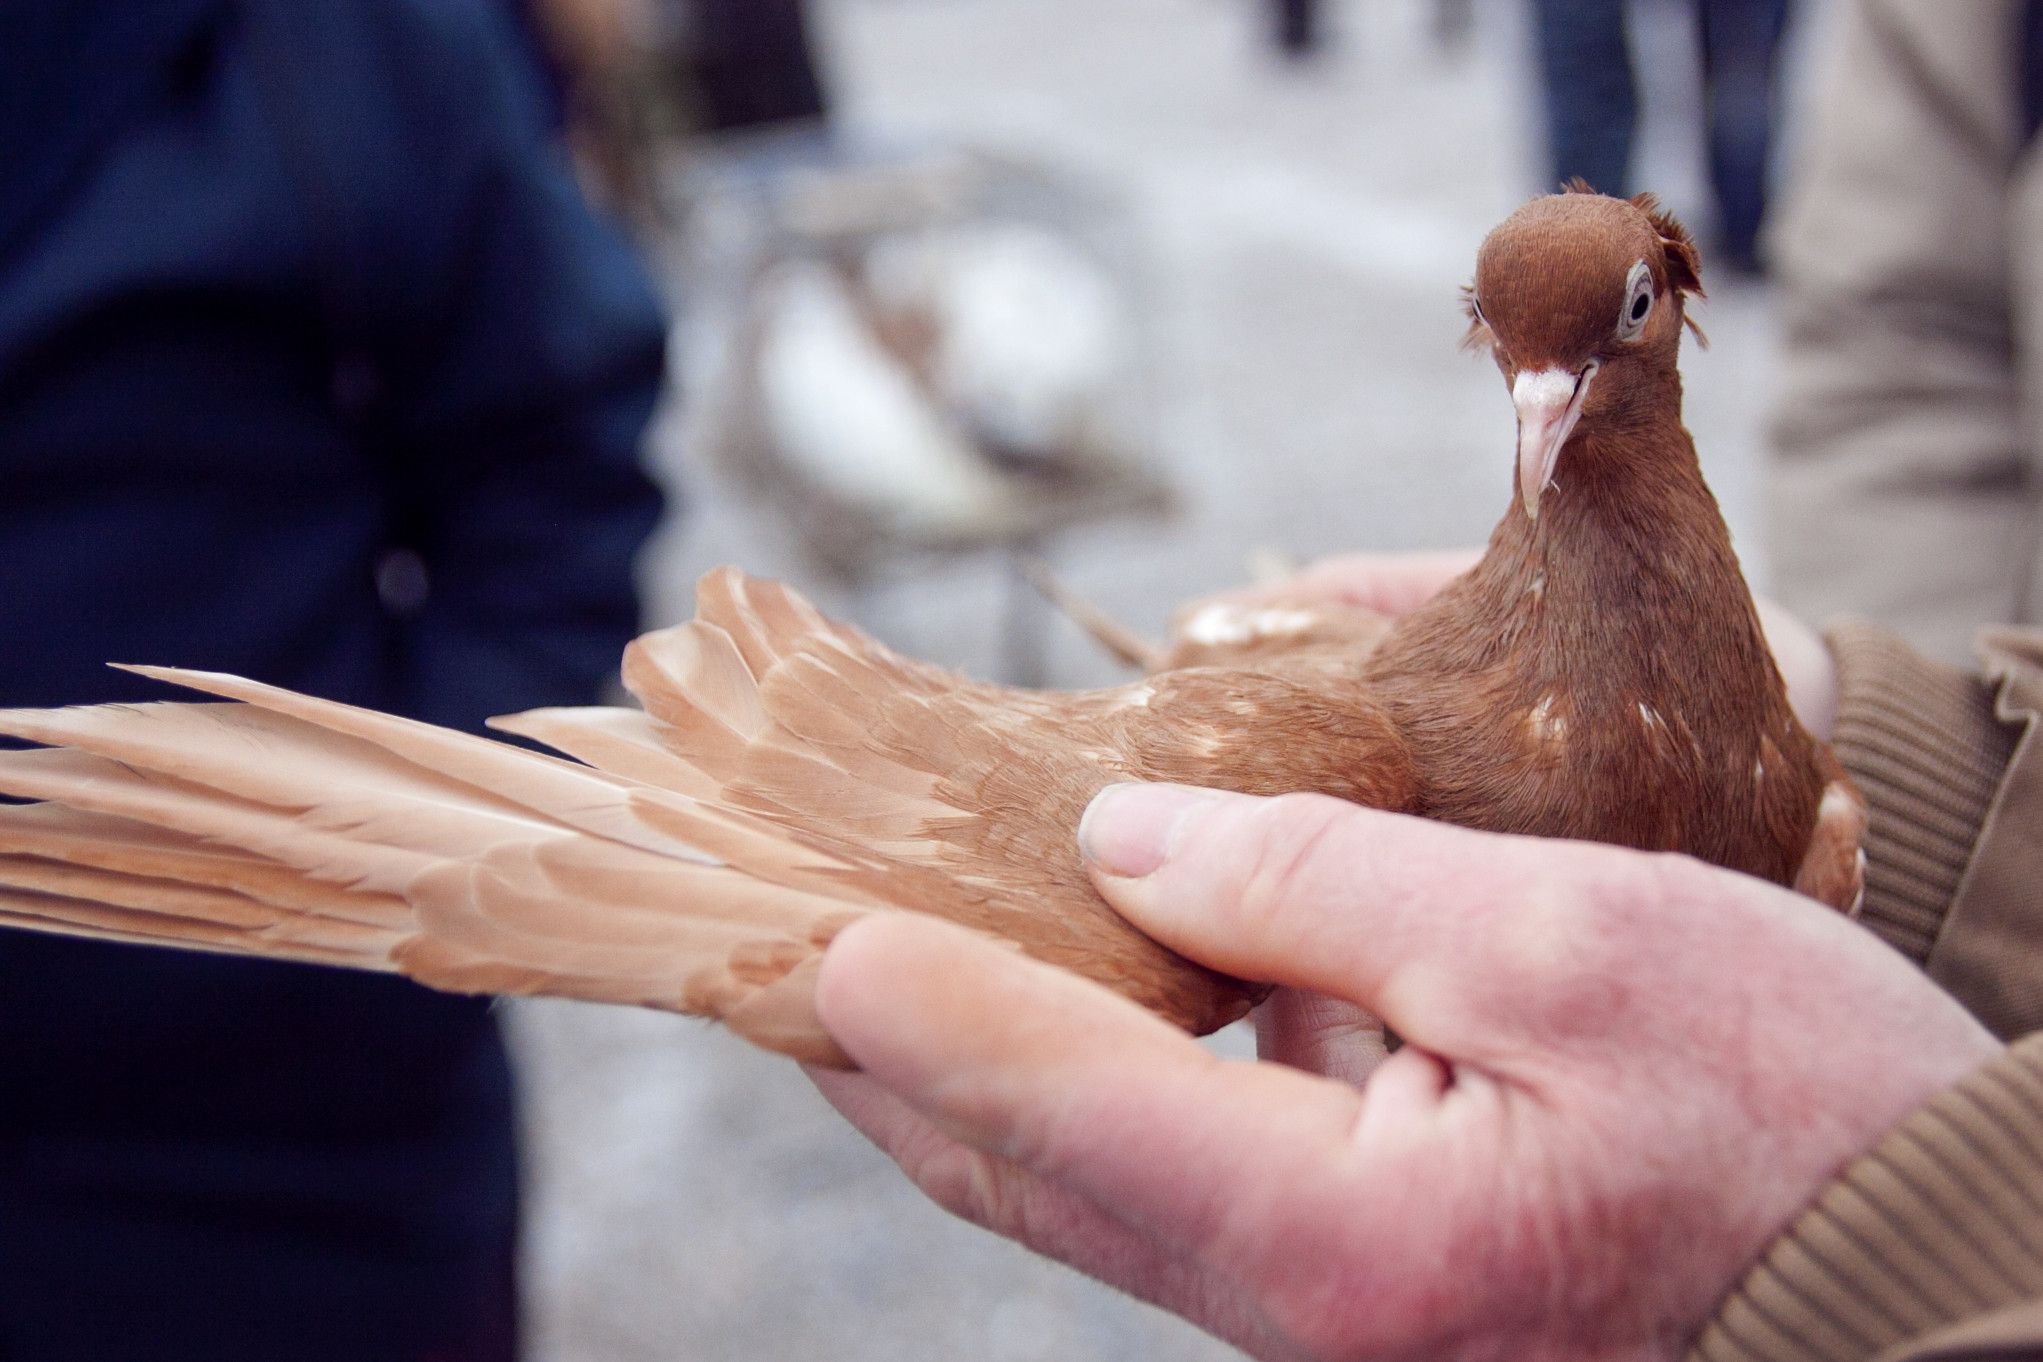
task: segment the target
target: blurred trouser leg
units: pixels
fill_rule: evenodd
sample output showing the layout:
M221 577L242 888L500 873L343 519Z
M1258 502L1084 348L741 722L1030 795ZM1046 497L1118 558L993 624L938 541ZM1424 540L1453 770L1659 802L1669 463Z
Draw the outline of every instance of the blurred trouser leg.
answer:
M1603 193L1622 195L1628 192L1630 152L1636 115L1636 96L1628 41L1625 0L1535 0L1535 21L1546 111L1553 186L1578 176Z
M1280 49L1289 56L1306 56L1319 47L1322 36L1318 0L1277 0L1274 11L1277 41Z
M702 106L699 111L705 132L717 132L805 120L821 120L827 113L827 97L816 69L807 29L803 0L691 0L691 51Z
M1774 104L1776 57L1787 22L1788 0L1696 0L1699 38L1702 52L1707 137L1711 179L1720 214L1717 261L1747 270L1758 267L1757 245L1766 203Z

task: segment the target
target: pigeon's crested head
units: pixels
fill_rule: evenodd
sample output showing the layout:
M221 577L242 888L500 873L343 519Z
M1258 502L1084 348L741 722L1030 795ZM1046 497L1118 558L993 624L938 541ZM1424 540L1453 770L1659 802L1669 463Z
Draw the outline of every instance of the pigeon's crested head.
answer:
M1536 516L1539 498L1571 437L1620 427L1661 404L1678 420L1679 387L1674 372L1688 295L1701 295L1698 253L1686 229L1645 194L1626 200L1600 196L1578 181L1561 194L1541 197L1523 206L1491 232L1479 250L1475 281L1464 293L1471 322L1468 345L1491 349L1519 409L1519 488L1527 514Z
M1566 192L1533 199L1492 230L1479 249L1475 282L1465 293L1472 324L1470 343L1489 346L1519 369L1578 368L1585 362L1647 352L1674 354L1684 316L1683 299L1700 294L1698 253L1687 231L1648 194L1627 200L1595 194L1577 180Z

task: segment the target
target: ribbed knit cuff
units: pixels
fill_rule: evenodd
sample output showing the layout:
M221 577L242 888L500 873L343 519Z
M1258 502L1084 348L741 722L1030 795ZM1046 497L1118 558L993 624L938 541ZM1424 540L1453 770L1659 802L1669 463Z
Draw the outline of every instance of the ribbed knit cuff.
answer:
M1890 631L1870 624L1846 621L1826 634L1838 667L1841 701L1832 744L1868 802L1867 865L1863 923L1918 964L1926 963L1965 870L2014 745L2016 733L1995 719L1992 691L1978 679L1918 655Z
M1941 1328L2016 1302L2043 1297L2043 1250L2033 1230L2043 1199L2043 1034L2025 1039L1919 1109L1846 1170L1788 1230L1745 1278L1689 1353L1690 1362L1865 1362L1896 1344L1929 1339Z

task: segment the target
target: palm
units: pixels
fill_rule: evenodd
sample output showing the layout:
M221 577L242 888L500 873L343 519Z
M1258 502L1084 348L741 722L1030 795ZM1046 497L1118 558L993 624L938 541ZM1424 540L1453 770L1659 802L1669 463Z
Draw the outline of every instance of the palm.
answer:
M1481 834L1312 799L1259 800L1186 790L1136 789L1108 801L1171 806L1176 841L1159 869L1132 877L1097 869L1101 892L1145 930L1210 967L1284 984L1261 1015L1265 1063L1225 1062L1124 1000L931 923L876 920L847 932L828 955L818 994L824 1021L868 1074L817 1076L826 1093L940 1204L1180 1314L1266 1359L1674 1357L1739 1274L1822 1183L1916 1105L1994 1053L1994 1041L1952 1001L1856 926L1781 889L1680 858ZM1387 1059L1367 1013L1381 1014L1407 1043ZM1093 812L1094 842L1131 822Z

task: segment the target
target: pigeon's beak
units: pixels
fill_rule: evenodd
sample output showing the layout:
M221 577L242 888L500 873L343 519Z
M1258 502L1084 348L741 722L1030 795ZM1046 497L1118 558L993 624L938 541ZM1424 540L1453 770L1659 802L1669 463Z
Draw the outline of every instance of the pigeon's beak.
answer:
M1540 496L1552 480L1559 454L1576 425L1591 381L1599 365L1592 360L1576 373L1560 368L1519 371L1511 390L1518 421L1518 480L1521 499L1528 518L1537 519Z

